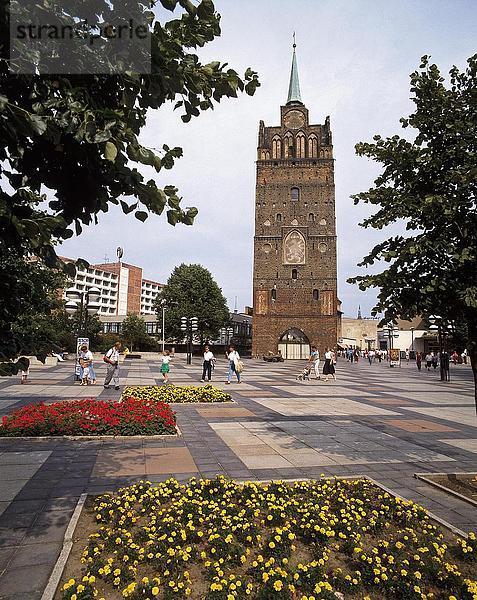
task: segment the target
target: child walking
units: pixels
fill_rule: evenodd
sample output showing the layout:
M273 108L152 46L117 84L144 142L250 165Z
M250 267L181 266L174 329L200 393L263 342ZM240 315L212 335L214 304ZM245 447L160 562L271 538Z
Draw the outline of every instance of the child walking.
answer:
M167 349L163 353L162 358L162 362L160 371L161 371L163 378L163 383L166 384L170 381L169 380L170 365L169 365L171 357L170 358L170 353Z

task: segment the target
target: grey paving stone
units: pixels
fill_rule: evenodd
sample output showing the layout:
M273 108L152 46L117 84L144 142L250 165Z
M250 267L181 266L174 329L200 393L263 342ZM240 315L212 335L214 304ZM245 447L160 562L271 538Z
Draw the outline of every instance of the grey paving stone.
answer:
M2 481L0 488L0 501L8 502L14 499L23 487L23 486L27 484L29 480L27 479L18 479L13 481Z
M34 512L26 513L27 512L19 513L6 512L0 516L0 528L27 528L31 526L38 517L40 513L38 512Z
M26 528L13 528L0 528L0 547L4 548L18 545L24 538L28 529Z
M35 565L19 568L14 568L8 567L0 578L0 598L7 600L17 600L24 593L28 599L39 597L37 592L43 592L51 572L51 564L44 564L42 565Z
M45 565L51 565L55 563L60 553L62 546L62 542L54 542L50 543L32 544L23 546L17 550L13 556L9 565L9 569L21 568L22 567L47 564Z

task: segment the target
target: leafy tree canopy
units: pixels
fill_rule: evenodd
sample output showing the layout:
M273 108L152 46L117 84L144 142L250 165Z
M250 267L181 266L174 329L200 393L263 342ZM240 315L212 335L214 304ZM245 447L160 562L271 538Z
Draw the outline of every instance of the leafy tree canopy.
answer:
M150 213L160 215L166 209L169 223L193 224L196 208L182 209L175 186L158 187L153 179L146 181L137 168L139 164L151 166L157 172L173 167L175 159L182 155L182 148L170 147L163 139L160 153L139 144L138 135L145 124L148 110L160 108L166 102L177 100L175 107L182 110L182 120L187 122L225 97L236 97L240 90L252 95L259 84L256 73L248 68L242 80L235 71L219 60L203 65L197 55L189 51L203 46L220 35L220 18L211 0L202 0L197 6L188 0L161 0L162 7L173 12L179 5L184 8L181 16L163 24L156 20L151 23L152 73L143 75L127 72L120 75L13 75L5 55L0 62L0 143L1 177L11 185L2 185L0 196L0 228L3 249L20 248L54 261L54 241L65 239L81 232L83 226L97 221L98 213L107 212L111 204L119 204L125 213L134 212L136 218L143 222ZM100 22L102 14L111 14L109 0L99 0L87 8L89 21ZM9 38L6 3L1 2L0 40ZM48 199L39 192L42 185L54 197L47 202L48 209L42 210L39 203ZM148 12L150 7L138 1L137 6ZM74 3L82 18L81 3Z
M50 341L49 348L40 342L37 333L32 327L33 322L50 315L51 311L61 307L61 302L58 296L58 289L64 286L65 277L60 271L46 267L40 260L26 260L14 252L8 255L0 253L0 275L2 283L1 288L2 299L0 303L0 374L4 375L19 372L14 364L8 361L21 354L37 354L40 359L45 356L47 352L51 351L51 344L54 340Z
M221 289L214 280L210 272L199 264L182 264L175 268L156 300L158 319L162 318L162 301L166 307L165 318L166 339L173 338L182 338L184 334L180 327L182 317L198 317L198 334L203 342L217 337L221 327L228 325L230 318L229 310Z
M4 269L0 269L1 288L0 293L0 360L15 358L18 343L12 339L11 327L21 306L29 302L30 278L29 267L22 265L16 273L19 280L25 274L24 282L3 284L11 268L23 257L36 255L48 265L63 268L70 275L74 274L74 264L63 265L56 257L55 244L82 232L82 227L97 222L99 215L115 205L143 222L150 214L161 215L165 210L169 224L181 223L191 225L197 212L196 208L182 208L178 190L172 185L160 188L153 179L146 180L138 168L143 165L153 168L157 174L172 167L183 150L160 138L155 149L146 148L139 141L139 135L145 124L148 111L173 101L184 122L211 108L225 97L236 97L240 91L253 95L259 83L256 73L248 68L242 77L225 63L217 60L203 65L194 51L220 35L220 18L211 0L204 0L194 3L189 0L132 1L126 3L103 0L79 2L35 2L35 10L48 14L52 11L59 24L87 20L92 31L113 16L125 19L132 12L144 15L151 33L151 73L139 74L124 69L120 74L33 75L13 73L9 53L9 2L0 0L0 252ZM151 10L156 4L164 13L176 11L169 22L160 22ZM42 296L43 290L33 290L33 296Z
M147 336L146 324L143 318L132 313L128 313L122 324L121 333L121 337L131 345L130 351L134 349L134 345L136 345Z
M413 114L400 120L403 127L412 129L415 136L413 142L396 135L385 139L376 134L373 143L358 143L356 153L382 163L383 170L370 190L354 195L354 203L362 202L377 206L378 210L360 225L380 229L397 222L405 223L406 234L394 236L376 245L358 266L368 267L382 260L390 265L380 273L357 276L349 280L364 290L374 287L379 289L378 302L373 313L383 312L386 320L398 317L409 318L418 315L438 314L448 323L461 323L460 331L465 331L477 388L477 106L477 54L469 58L465 71L453 66L450 72L450 84L446 84L437 66L424 55L419 69L411 75L411 94L416 108Z
M22 354L35 355L45 355L52 351L58 351L64 348L68 352L76 352L76 339L79 333L89 338L90 342L90 348L94 351L100 348L102 325L96 315L88 316L87 327L79 330L79 316L70 316L62 307L49 313L40 313L28 315L22 315L14 324L12 328L21 345Z

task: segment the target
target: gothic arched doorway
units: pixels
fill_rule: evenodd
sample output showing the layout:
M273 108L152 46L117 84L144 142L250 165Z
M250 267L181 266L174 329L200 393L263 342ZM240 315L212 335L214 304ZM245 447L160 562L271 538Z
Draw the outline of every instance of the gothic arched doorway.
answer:
M278 349L281 353L284 359L305 359L309 357L310 353L310 344L306 335L299 328L290 328L282 334L279 340Z

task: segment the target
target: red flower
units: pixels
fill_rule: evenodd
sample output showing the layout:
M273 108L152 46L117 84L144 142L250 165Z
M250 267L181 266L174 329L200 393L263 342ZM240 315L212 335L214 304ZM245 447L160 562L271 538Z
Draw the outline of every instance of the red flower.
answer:
M93 431L95 435L147 435L176 433L176 421L175 414L168 405L162 402L151 403L144 400L130 397L121 402L91 399L68 401L62 401L50 404L39 403L26 406L15 411L11 415L3 416L0 428L0 436L90 435Z

